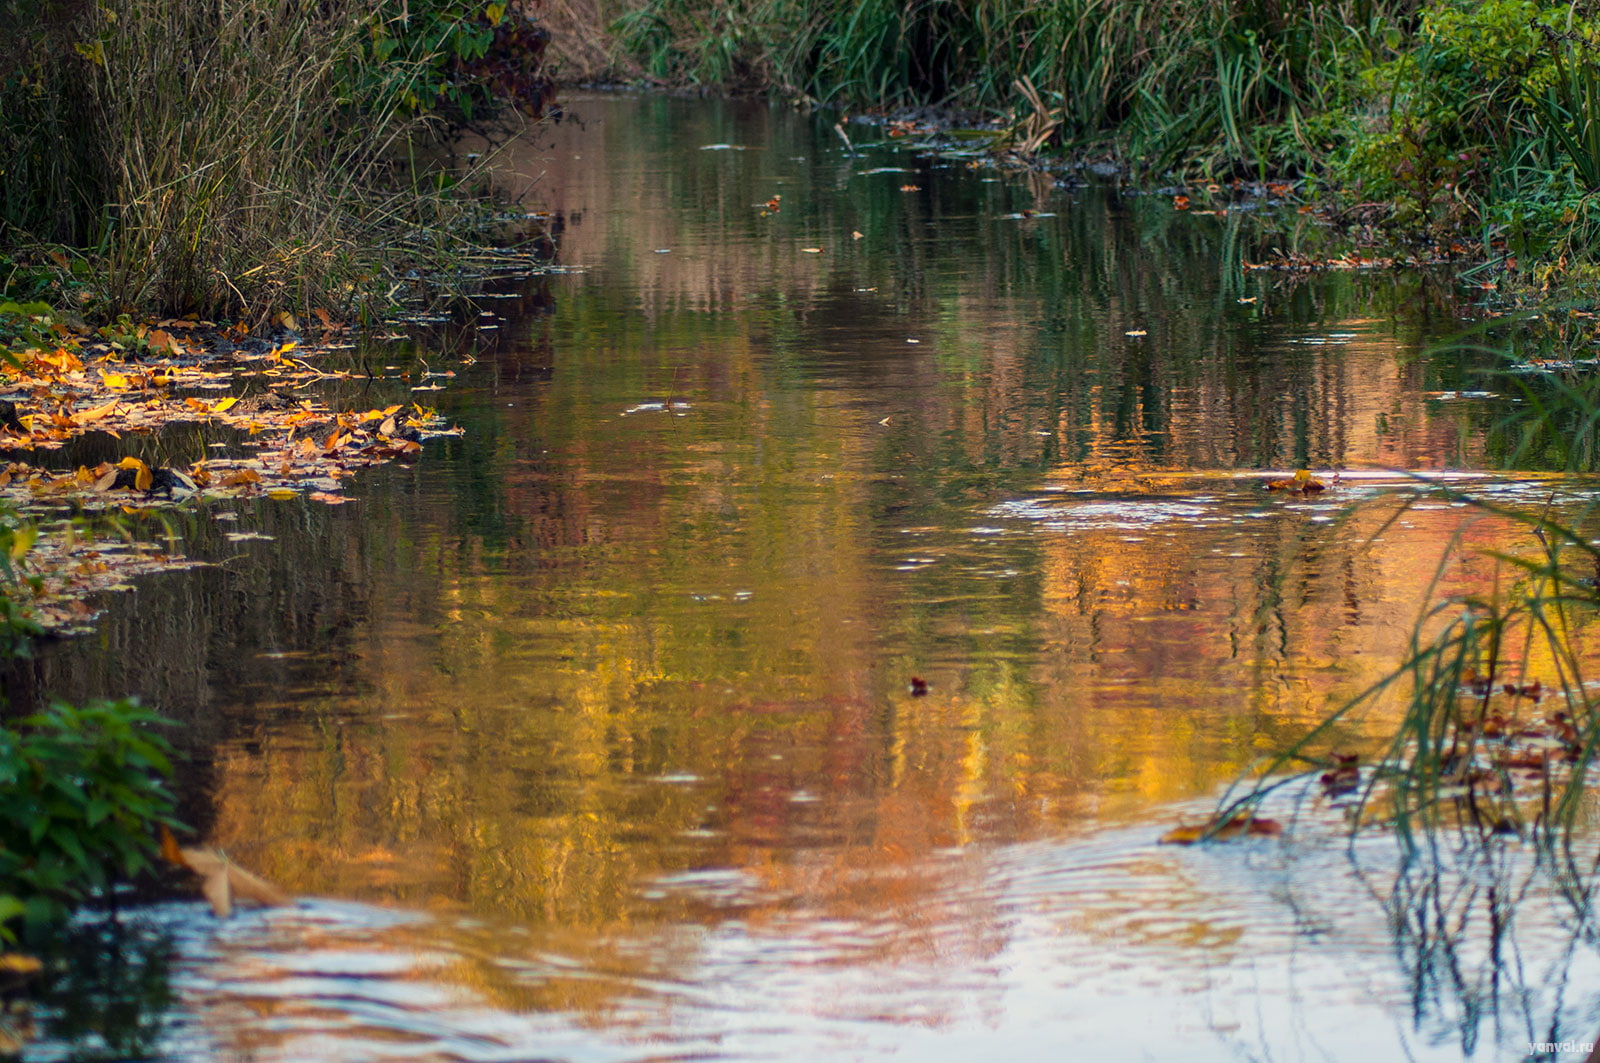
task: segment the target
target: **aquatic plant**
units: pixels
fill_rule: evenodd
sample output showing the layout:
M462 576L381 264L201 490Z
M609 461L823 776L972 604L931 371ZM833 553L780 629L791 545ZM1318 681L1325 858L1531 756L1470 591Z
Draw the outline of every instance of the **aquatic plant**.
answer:
M1600 706L1593 685L1590 641L1584 637L1600 609L1600 541L1593 530L1600 513L1586 485L1600 464L1592 439L1600 425L1600 380L1571 357L1515 366L1499 378L1523 398L1492 432L1507 468L1554 468L1566 473L1537 508L1500 501L1488 493L1421 483L1418 495L1397 506L1385 529L1423 498L1440 498L1480 517L1505 521L1526 531L1525 548L1493 552L1494 580L1470 594L1440 594L1440 576L1464 547L1461 530L1443 553L1424 608L1401 660L1381 681L1331 712L1305 736L1269 758L1224 798L1211 830L1253 810L1269 792L1308 779L1329 799L1344 806L1354 828L1377 824L1393 830L1407 850L1436 845L1447 832L1481 843L1503 835L1531 838L1547 846L1565 845L1590 818L1591 770L1600 754ZM1376 706L1399 709L1377 754L1363 759L1333 746L1331 738Z

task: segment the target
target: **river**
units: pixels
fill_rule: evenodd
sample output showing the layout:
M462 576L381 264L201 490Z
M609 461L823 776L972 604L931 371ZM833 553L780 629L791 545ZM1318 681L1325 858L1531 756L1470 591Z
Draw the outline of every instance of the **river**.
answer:
M1111 180L1005 173L959 151L919 152L856 123L851 156L827 118L751 103L602 94L571 99L572 119L508 146L494 164L503 193L554 221L558 268L495 292L480 326L378 355L455 373L425 397L465 433L431 442L417 463L362 472L346 506L260 500L190 519L191 551L215 564L146 580L89 636L47 649L16 683L73 697L133 692L181 722L183 813L207 841L306 900L217 922L199 900L167 900L134 913L170 1002L144 1011L135 1041L148 1055L187 1060L973 1060L1503 1060L1600 1029L1600 965L1551 889L1521 899L1514 942L1480 940L1475 878L1397 878L1394 842L1378 833L1351 847L1315 796L1288 837L1190 848L1157 845L1161 832L1204 816L1231 779L1393 669L1425 604L1492 580L1486 549L1532 549L1525 526L1419 490L1415 472L1466 484L1504 457L1503 403L1481 391L1488 355L1436 349L1470 295L1447 274L1378 270L1299 275L1244 267L1322 239L1317 217L1263 202L1132 194ZM1411 933L1409 914L1456 906L1467 926L1455 939ZM1341 482L1314 497L1263 489L1302 466ZM1543 504L1547 484L1483 479L1510 506ZM70 1055L77 1026L61 1018L37 1058ZM1382 712L1341 736L1363 749L1383 730Z

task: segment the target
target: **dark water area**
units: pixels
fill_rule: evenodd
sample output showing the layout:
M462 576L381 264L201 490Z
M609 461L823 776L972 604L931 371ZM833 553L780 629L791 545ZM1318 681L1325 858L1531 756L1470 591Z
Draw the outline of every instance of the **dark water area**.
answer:
M848 157L828 121L761 105L611 96L572 101L579 119L509 146L497 165L505 190L558 229L557 270L496 292L480 328L370 355L453 370L424 400L464 429L410 464L362 472L340 508L305 500L215 504L179 519L189 552L212 565L143 581L89 636L49 647L6 677L11 701L133 693L178 721L184 815L206 841L308 900L218 924L199 901L165 901L139 914L164 951L173 997L142 1050L177 1059L354 1060L964 1059L998 1050L1022 1059L1504 1059L1600 1029L1600 966L1553 890L1522 899L1512 976L1468 934L1456 952L1406 935L1408 903L1475 906L1479 893L1396 886L1393 844L1382 836L1347 850L1334 813L1313 809L1295 839L1186 850L1154 844L1169 825L1204 814L1229 780L1393 668L1425 602L1493 581L1487 549L1532 551L1525 528L1420 491L1418 473L1536 510L1565 480L1490 477L1511 446L1483 353L1433 349L1457 329L1464 295L1450 276L1391 272L1288 276L1243 267L1318 238L1316 219L1264 203L1200 216L1159 197L994 170L958 153L916 154L888 141ZM1303 467L1342 474L1338 488L1302 499L1264 490L1264 481ZM1339 736L1358 749L1382 732L1383 714ZM60 1038L36 1046L38 1059L71 1053Z

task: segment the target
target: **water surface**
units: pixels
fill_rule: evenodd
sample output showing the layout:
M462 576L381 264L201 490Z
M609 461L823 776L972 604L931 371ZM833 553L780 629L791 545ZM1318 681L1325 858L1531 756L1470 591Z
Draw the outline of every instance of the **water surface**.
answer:
M466 431L411 466L363 473L353 506L252 502L227 526L196 517L192 539L215 567L149 581L93 636L45 655L17 684L74 696L133 691L184 722L185 813L208 840L311 901L219 925L194 902L165 903L145 915L175 938L175 991L158 1052L181 1058L391 1060L930 1059L1501 1059L1600 1028L1595 955L1572 937L1561 899L1540 893L1519 908L1516 970L1407 939L1408 890L1394 894L1393 846L1381 837L1347 854L1333 815L1314 807L1296 838L1183 851L1154 844L1166 827L1207 810L1228 780L1392 668L1425 602L1493 579L1483 548L1532 551L1525 529L1420 491L1414 472L1464 483L1501 456L1477 355L1428 353L1453 327L1451 278L1389 273L1292 278L1243 268L1313 236L1314 218L1265 206L1190 217L1163 198L1012 173L886 142L849 157L827 121L761 105L614 96L574 100L580 118L508 147L498 167L507 194L554 217L560 269L487 301L505 320L423 353L458 374L429 398ZM1305 466L1346 473L1338 488L1307 499L1264 491L1264 480ZM1538 508L1559 485L1532 476L1494 489L1511 505ZM1495 906L1466 875L1450 902L1478 918ZM1340 736L1359 748L1377 723Z

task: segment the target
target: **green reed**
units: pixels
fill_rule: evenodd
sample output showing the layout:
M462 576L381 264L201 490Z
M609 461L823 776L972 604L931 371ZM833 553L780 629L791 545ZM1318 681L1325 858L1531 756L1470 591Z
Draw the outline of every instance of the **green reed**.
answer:
M1225 796L1216 823L1250 810L1276 789L1339 770L1337 743L1356 729L1384 733L1378 752L1366 760L1347 810L1353 826L1381 825L1393 829L1408 850L1437 844L1446 834L1478 842L1509 834L1560 847L1593 820L1590 773L1600 752L1600 697L1593 686L1592 632L1600 615L1600 421L1600 373L1587 359L1590 345L1584 333L1561 327L1545 336L1536 364L1514 364L1496 376L1511 411L1488 429L1488 448L1506 468L1554 470L1543 504L1508 504L1480 491L1432 487L1419 480L1417 496L1399 503L1374 540L1422 498L1463 503L1471 518L1445 548L1408 646L1393 670L1374 686L1334 709L1301 739L1269 758ZM1468 594L1442 594L1443 570L1469 548L1465 535L1480 518L1513 529L1509 547L1486 552L1496 569L1492 584ZM1370 722L1378 711L1391 723Z
M989 0L958 4L940 0L871 0L800 5L792 0L747 0L719 5L694 0L645 0L627 5L614 27L622 51L655 78L719 86L741 79L745 87L784 87L817 101L850 106L940 104L1001 114L1030 108L1020 84L1032 86L1059 124L1058 140L1072 144L1121 134L1150 165L1162 167L1183 153L1215 143L1219 153L1255 165L1264 161L1263 127L1286 128L1275 137L1305 138L1305 115L1325 109L1356 66L1372 61L1384 48L1384 29L1408 19L1416 0L1355 0L1315 5L1209 0L1061 0L1050 4Z

